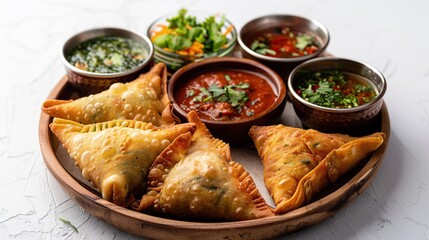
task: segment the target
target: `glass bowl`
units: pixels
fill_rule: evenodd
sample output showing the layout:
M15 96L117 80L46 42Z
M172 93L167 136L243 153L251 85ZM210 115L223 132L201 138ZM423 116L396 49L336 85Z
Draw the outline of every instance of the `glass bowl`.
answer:
M186 16L192 16L196 18L197 22L201 22L200 23L210 16L214 16L217 23L224 21L224 23L220 30L221 32L225 34L227 41L218 51L214 52L205 52L201 54L179 54L158 46L154 43L154 50L155 48L154 58L155 62L162 62L166 64L170 74L174 73L176 71L180 68L188 64L193 62L197 62L208 58L215 57L220 57L227 56L231 55L234 49L237 44L237 32L234 26L230 21L219 14L213 14L201 12L189 12ZM173 13L161 17L153 22L149 27L147 31L147 36L154 42L153 37L155 33L161 30L162 26L168 26L169 22L167 20L176 16L177 16L177 13Z

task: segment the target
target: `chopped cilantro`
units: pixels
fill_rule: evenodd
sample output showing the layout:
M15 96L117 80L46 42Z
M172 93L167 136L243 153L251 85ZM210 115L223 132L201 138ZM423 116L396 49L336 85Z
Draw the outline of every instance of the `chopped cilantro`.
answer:
M61 221L66 225L70 227L76 232L78 233L78 229L69 221L63 218L59 218L60 222Z
M239 89L246 89L251 86L247 83L242 83L240 84L232 84L221 87L215 84L209 86L209 88L200 88L201 93L193 99L196 101L200 101L205 102L213 100L220 102L226 102L230 103L232 107L238 107L243 105L249 98L246 92Z
M187 90L186 93L186 97L191 97L195 95L195 91L193 90Z
M374 89L351 78L347 78L343 72L336 70L327 70L323 71L319 71L311 73L304 77L296 87L301 96L307 101L321 106L335 108L345 108L356 107L373 99L377 95Z
M314 41L313 41L312 37L306 34L302 34L296 37L297 43L295 45L298 49L303 50L309 45L312 45Z
M252 42L251 47L252 50L260 54L265 55L267 54L274 55L276 54L276 52L268 47L268 45L263 42L258 41L260 40L254 40L256 41Z

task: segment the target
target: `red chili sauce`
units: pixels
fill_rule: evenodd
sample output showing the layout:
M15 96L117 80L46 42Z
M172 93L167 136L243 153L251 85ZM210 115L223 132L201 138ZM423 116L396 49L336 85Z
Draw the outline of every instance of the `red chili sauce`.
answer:
M267 80L255 73L239 70L223 70L220 69L203 73L192 78L182 85L175 94L176 101L187 112L195 110L202 119L213 120L220 120L224 121L244 119L260 113L273 104L277 97Z
M252 42L251 49L256 52L266 56L282 58L288 58L299 57L309 55L315 53L319 48L318 44L312 36L306 33L294 31L288 28L277 28L263 33L256 39Z

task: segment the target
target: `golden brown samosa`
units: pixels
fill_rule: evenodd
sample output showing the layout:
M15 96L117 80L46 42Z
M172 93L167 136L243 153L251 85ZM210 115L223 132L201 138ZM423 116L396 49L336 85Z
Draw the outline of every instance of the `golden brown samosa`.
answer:
M141 211L147 208L172 217L207 221L212 220L241 220L259 218L273 215L272 211L267 205L257 189L251 177L240 164L235 162L231 159L229 145L218 139L214 138L199 118L196 112L192 111L188 115L189 122L195 123L197 128L194 134L187 133L180 136L168 147L163 151L153 164L148 176L148 192L135 209Z
M125 206L126 201L128 194L134 191L141 191L146 182L146 179L149 168L158 155L178 136L186 132L193 132L195 128L193 123L178 124L171 127L159 129L155 127L150 123L131 120L114 120L106 122L86 125L80 124L70 120L55 118L50 125L52 131L67 150L71 158L75 160L76 165L81 169L83 177L89 180L100 192L103 198L121 206Z
M91 95L74 100L63 100L51 99L47 100L43 103L42 110L51 116L70 120L85 124L103 122L118 119L129 119L150 122L156 126L173 125L175 121L171 112L171 108L166 89L167 81L166 67L164 63L159 63L148 72L139 76L136 80L126 83L117 82L111 85L109 89L96 94Z
M375 133L369 136L361 137L352 137L342 134L330 134L322 133L312 129L306 130L298 128L288 127L280 124L273 126L254 126L249 130L249 135L253 140L263 163L264 171L264 180L267 187L276 204L275 213L280 214L297 208L310 201L318 193L329 184L337 180L342 175L358 164L362 160L372 152L376 150L383 142L384 133Z

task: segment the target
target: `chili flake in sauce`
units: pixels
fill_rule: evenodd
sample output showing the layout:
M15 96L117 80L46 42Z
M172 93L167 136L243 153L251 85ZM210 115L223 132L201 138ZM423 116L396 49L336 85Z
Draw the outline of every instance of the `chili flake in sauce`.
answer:
M68 61L74 66L82 70L99 73L114 73L121 72L133 69L140 65L145 59L147 55L146 51L141 44L131 39L110 36L112 37L98 37L84 42L75 47L67 58Z
M371 86L369 80L357 75L343 72L338 70L325 70L323 71L317 71L310 73L299 80L297 84L294 87L297 94L307 101L320 106L334 108L350 108L360 106L373 100L378 94L375 90L375 88Z
M296 31L292 31L291 29L287 28L277 28L273 30L263 34L252 42L251 47L252 50L260 54L273 57L284 58L300 57L312 54L317 51L319 47L317 43L313 37L309 34Z
M193 110L197 111L201 118L211 120L237 120L249 117L264 111L268 106L272 105L277 97L274 93L272 88L266 79L256 74L250 72L238 70L217 70L204 73L190 79L176 92L175 97L180 105L185 111L189 111Z

